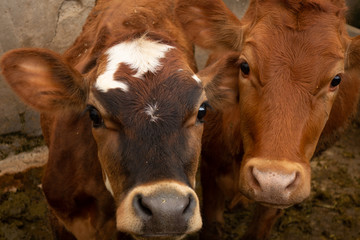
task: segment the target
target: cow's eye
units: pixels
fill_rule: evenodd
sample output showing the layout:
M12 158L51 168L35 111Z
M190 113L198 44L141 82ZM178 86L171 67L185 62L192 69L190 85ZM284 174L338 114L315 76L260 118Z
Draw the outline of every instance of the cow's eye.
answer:
M103 120L99 112L94 106L89 105L88 104L87 109L89 113L89 116L93 123L93 127L96 128L101 127L103 124Z
M336 75L332 80L330 84L331 89L335 89L340 83L341 81L341 77L340 75Z
M205 122L204 121L204 117L205 117L207 111L207 107L209 107L209 106L208 102L203 102L205 103L202 103L198 111L197 120L201 123Z
M244 61L240 63L240 68L243 76L246 77L248 76L250 72L250 68L248 63L245 61Z

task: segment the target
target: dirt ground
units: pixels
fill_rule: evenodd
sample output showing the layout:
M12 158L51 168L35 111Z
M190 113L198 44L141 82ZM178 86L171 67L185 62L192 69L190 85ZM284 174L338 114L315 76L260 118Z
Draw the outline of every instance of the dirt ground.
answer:
M287 209L275 226L271 238L273 240L291 239L300 240L341 240L360 240L360 124L354 124L332 148L312 160L312 193L310 198L302 203ZM23 173L12 175L7 175L0 177L0 240L52 240L51 231L47 219L48 210L41 189L41 182L42 168L36 168ZM225 240L232 240L239 239L246 229L247 225L251 218L251 207L247 209L237 208L226 212ZM0 150L3 149L1 154L6 155L12 154L12 151L22 151L43 143L41 138L31 138L25 141L23 136L10 136L0 140ZM198 239L196 235L190 239ZM7 152L3 153L6 147ZM22 147L25 142L26 147ZM19 147L10 147L15 145Z

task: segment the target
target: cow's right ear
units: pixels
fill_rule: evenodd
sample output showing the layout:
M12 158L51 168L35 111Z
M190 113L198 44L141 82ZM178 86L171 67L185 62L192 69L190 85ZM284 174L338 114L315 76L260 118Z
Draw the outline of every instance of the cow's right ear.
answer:
M238 103L239 97L239 85L238 85L240 69L240 60L239 62L240 53L235 52L231 52L223 56L216 61L209 65L205 68L197 73L197 76L201 79L204 86L205 92L210 105L215 109L222 109L227 106Z
M51 112L60 110L67 107L84 108L87 97L87 90L82 75L65 62L60 55L49 50L41 49L25 49L11 50L3 56L1 60L1 65L2 73L10 86L24 102L41 112Z
M222 0L199 0L195 1L185 0L178 0L176 9L176 13L180 21L187 36L189 36L190 40L201 47L209 49L224 48L229 50L234 49L239 49L242 41L242 29L241 24L237 17L228 9Z

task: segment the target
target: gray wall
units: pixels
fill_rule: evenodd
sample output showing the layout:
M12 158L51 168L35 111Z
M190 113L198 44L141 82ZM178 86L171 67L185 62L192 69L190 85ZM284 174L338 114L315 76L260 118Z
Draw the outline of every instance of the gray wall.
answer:
M21 47L35 47L48 48L61 53L68 47L69 47L79 33L86 18L94 4L95 0L0 0L0 56L8 50ZM31 135L40 135L41 131L39 125L39 114L35 112L21 102L12 92L4 81L0 75L0 134L5 134L13 132L22 132Z

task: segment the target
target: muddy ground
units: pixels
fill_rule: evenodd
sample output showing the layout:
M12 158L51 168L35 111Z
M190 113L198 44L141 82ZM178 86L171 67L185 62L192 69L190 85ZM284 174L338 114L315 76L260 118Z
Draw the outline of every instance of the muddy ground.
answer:
M331 148L318 157L312 160L312 193L310 198L302 203L287 209L275 226L271 239L275 240L286 239L306 240L310 239L319 240L325 239L338 240L360 240L360 124L353 124L352 128ZM0 177L0 240L30 239L39 240L52 240L50 228L47 219L48 210L41 189L40 180L42 173L42 168L35 168L26 172L13 175L7 175ZM225 239L230 240L239 239L244 232L251 217L251 205L248 210L238 207L231 211L227 210L226 214ZM23 136L12 135L0 139L0 152L3 156L26 150L43 143L41 138L27 138ZM190 239L197 239L195 235Z

